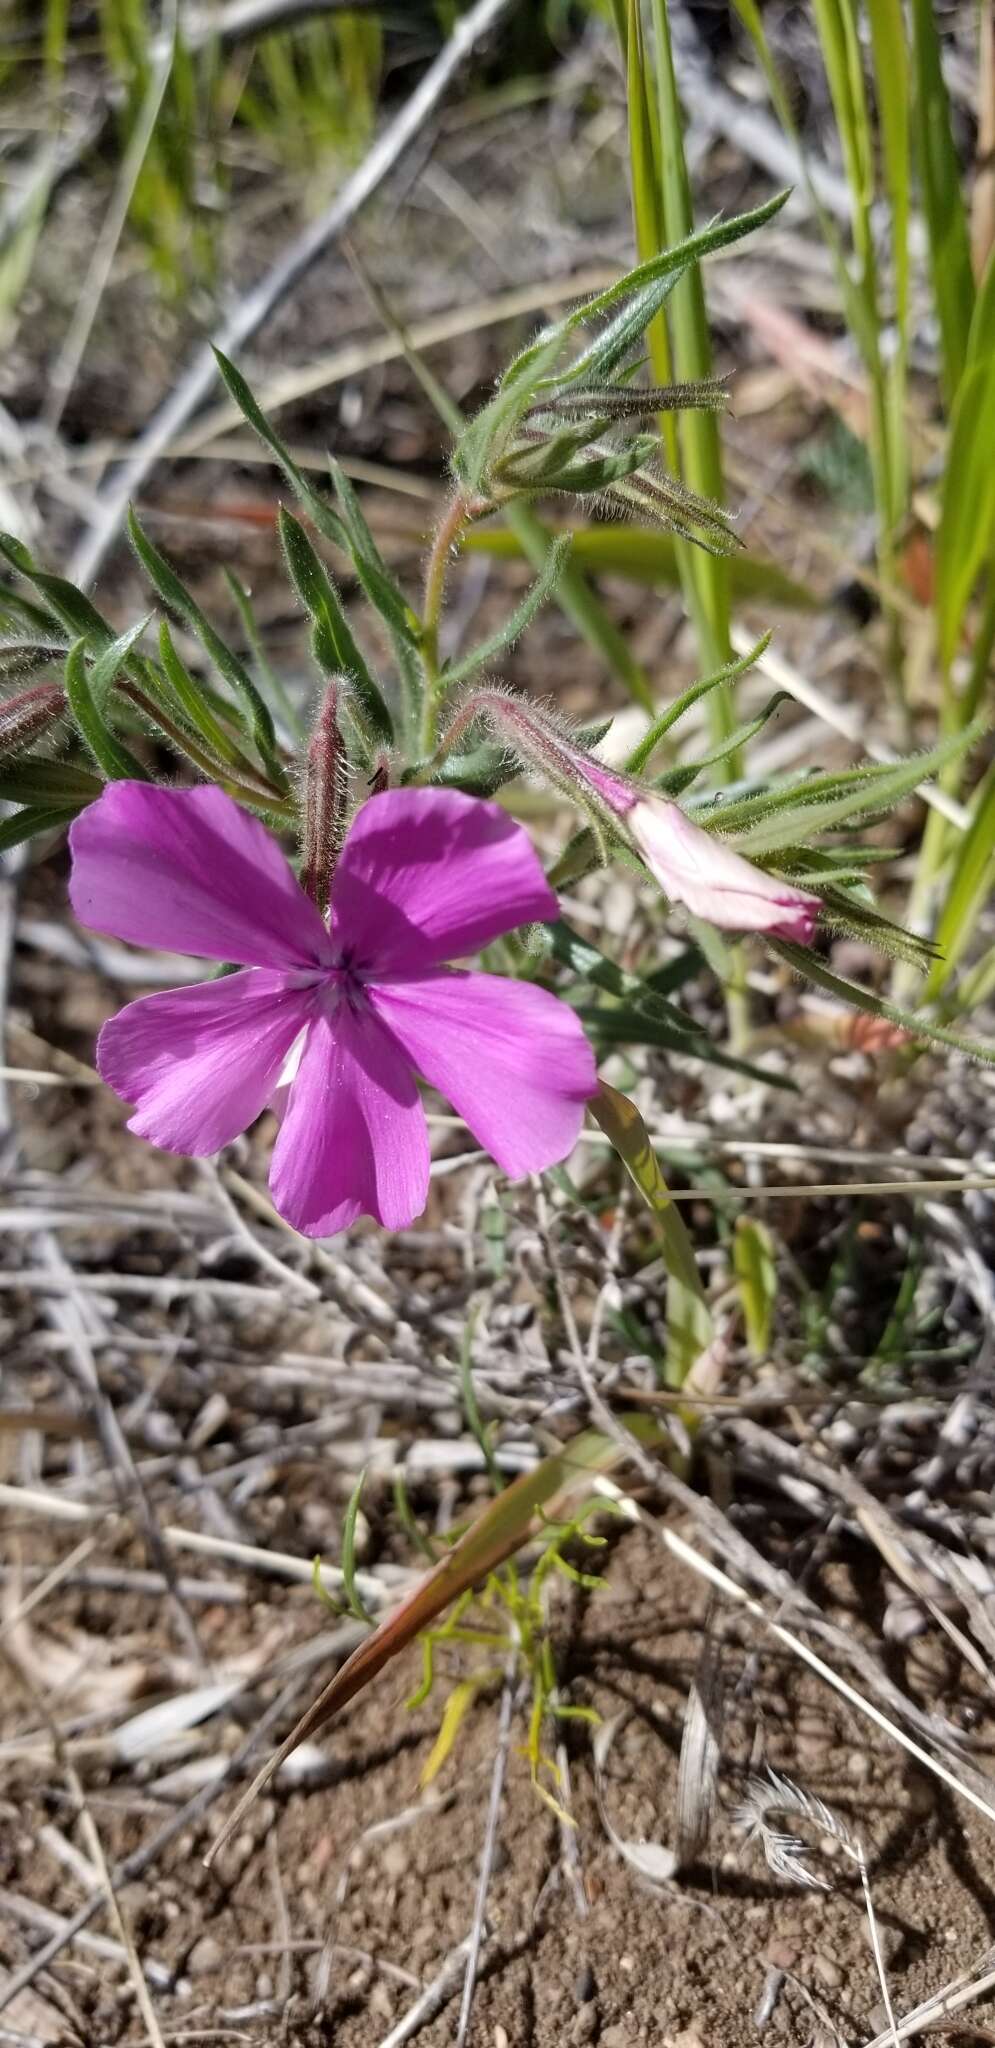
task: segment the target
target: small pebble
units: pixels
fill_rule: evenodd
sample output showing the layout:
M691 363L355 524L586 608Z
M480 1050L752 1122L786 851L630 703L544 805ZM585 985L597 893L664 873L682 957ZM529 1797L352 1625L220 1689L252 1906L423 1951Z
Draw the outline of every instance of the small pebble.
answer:
M795 1970L798 1962L798 1948L796 1943L780 1938L774 1938L767 1945L765 1951L765 1959L772 1967L782 1970Z
M192 1976L206 1975L217 1971L224 1963L224 1950L220 1942L212 1935L205 1935L197 1941L188 1958L187 1968Z
M598 2006L596 2000L590 2000L579 2007L572 2021L570 2031L570 2039L572 2043L582 2044L592 2040L597 2030L599 2018Z
M843 1974L839 1965L823 1953L817 1951L812 1957L812 1966L815 1973L826 1987L832 1989L838 1989L843 1982Z

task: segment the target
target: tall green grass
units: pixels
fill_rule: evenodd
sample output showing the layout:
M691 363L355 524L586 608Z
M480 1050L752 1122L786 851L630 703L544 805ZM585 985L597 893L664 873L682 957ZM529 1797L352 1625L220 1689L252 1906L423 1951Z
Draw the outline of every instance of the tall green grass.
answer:
M917 406L939 411L947 431L941 473L933 487L939 507L933 596L936 663L935 719L941 735L955 735L986 709L995 626L995 265L992 253L977 283L972 270L965 173L959 158L934 0L856 0L813 0L812 13L850 195L849 248L817 197L785 83L777 70L756 0L732 0L761 67L775 112L800 154L811 203L834 264L844 319L865 367L870 400L869 448L875 491L878 566L887 631L886 662L903 705L909 704L899 610L893 602L900 573L900 549L916 484L915 421L908 380L911 300L927 301L938 338L935 392L917 395ZM995 878L995 810L987 777L972 798L969 830L961 834L936 810L927 817L909 914L916 929L934 934L945 955L928 973L923 994L953 1010L978 998L989 978L981 971L954 987L953 968L964 955ZM916 213L925 227L926 259L920 277L913 277L909 226ZM951 795L960 790L969 766L960 753L943 769L942 782ZM907 993L915 972L906 963L895 971L899 989ZM875 232L881 214L887 218L886 247Z
M643 262L665 247L685 240L694 230L693 211L683 143L683 117L677 90L665 0L651 0L652 45L646 37L641 0L613 0L614 23L626 64L631 192L637 254ZM647 345L655 382L707 379L713 372L711 342L700 271L696 264L682 277L648 331ZM682 589L698 641L702 667L713 671L731 661L729 571L726 559L679 540L675 550ZM724 496L719 428L714 413L690 410L678 420L671 414L661 416L661 431L671 468L697 495L720 505ZM728 692L717 690L710 701L714 737L728 738L734 718ZM741 765L733 755L727 772L735 777Z

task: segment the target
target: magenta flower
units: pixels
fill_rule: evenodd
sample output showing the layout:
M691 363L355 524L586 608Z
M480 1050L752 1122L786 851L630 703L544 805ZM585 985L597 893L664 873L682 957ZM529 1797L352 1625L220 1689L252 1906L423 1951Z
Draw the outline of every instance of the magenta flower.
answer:
M101 1076L136 1109L128 1128L164 1149L191 1156L211 1155L244 1131L271 1101L292 1048L303 1041L272 1159L270 1186L279 1213L305 1235L331 1235L367 1212L391 1229L404 1228L425 1208L429 1179L429 1135L415 1080L416 1072L445 1095L500 1167L513 1178L548 1167L570 1153L597 1082L592 1052L570 1007L536 985L448 967L518 925L557 916L557 904L526 833L496 806L450 790L393 790L368 799L354 818L337 865L329 930L263 826L216 788L169 790L118 780L76 820L71 830L73 907L81 923L120 939L241 965L242 972L133 1002L102 1028L96 1054Z

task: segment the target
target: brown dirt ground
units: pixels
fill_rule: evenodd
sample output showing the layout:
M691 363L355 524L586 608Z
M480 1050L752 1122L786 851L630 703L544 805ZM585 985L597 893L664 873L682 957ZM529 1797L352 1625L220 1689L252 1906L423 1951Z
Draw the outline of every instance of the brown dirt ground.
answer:
M531 1789L515 1723L487 1909L487 1929L469 2039L474 2048L559 2048L560 2043L712 2043L825 2041L867 2036L886 2026L858 1876L834 1843L803 1827L829 1890L801 1889L776 1877L731 1821L747 1775L770 1766L819 1799L863 1841L892 1998L901 2014L979 1959L995 1938L995 1846L983 1821L790 1657L761 1640L755 1625L727 1616L719 1628L723 1707L717 1813L699 1867L652 1893L622 1864L604 1835L593 1790L590 1729L575 1723L568 1732L576 1854L587 1911L566 1879L561 1828ZM479 1703L431 1793L421 1794L418 1780L439 1724L439 1703L407 1709L416 1664L406 1658L322 1738L330 1774L321 1787L265 1795L210 1873L201 1864L226 1800L119 1898L140 1952L176 1974L155 2003L166 2038L205 2038L220 2027L250 2041L284 2039L301 2047L374 2048L417 1995L388 1974L391 1966L429 1983L470 1928L497 1725L496 1698ZM677 1763L687 1694L701 1651L706 1604L700 1585L642 1530L615 1542L602 1591L560 1600L553 1631L570 1699L621 1721L606 1769L606 1801L614 1830L629 1841L673 1843ZM68 1915L85 1894L38 1834L47 1821L80 1842L51 1763L7 1766L0 1885ZM46 2002L70 2016L60 2039L111 2048L140 2039L132 1992L120 1972L78 1951L41 1980ZM161 1761L131 1771L84 1759L79 1764L108 1857L129 1854L185 1794L157 1792ZM278 1598L251 1587L248 1607L204 1607L197 1624L212 1659L262 1646L267 1658L316 1632L314 1601L302 1588ZM995 1745L995 1717L941 1640L929 1635L892 1654L892 1674L916 1698L971 1726L979 1764ZM162 1638L161 1603L65 1590L45 1604L46 1634L116 1635L121 1652ZM809 1588L843 1624L866 1631L877 1592L855 1554L826 1566ZM418 2036L430 2048L453 2040L459 1977L443 2010ZM336 1942L322 2017L308 2017L321 1943ZM26 1940L8 1920L0 1952L9 1969L24 1961ZM364 1844L363 1831L419 1804L425 1814ZM215 1744L222 1757L241 1737L237 1708ZM965 2024L978 2039L992 2014L975 2006ZM12 1700L4 1734L24 1731L23 1707ZM777 1988L768 2019L758 2026L758 2006Z

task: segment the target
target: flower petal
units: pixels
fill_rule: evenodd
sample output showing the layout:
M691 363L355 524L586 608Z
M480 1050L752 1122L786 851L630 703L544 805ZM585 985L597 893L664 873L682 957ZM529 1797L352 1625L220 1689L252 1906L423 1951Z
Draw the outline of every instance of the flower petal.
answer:
M138 1105L127 1128L165 1150L191 1156L212 1155L248 1127L266 1106L290 1047L307 1022L313 1006L312 991L293 986L291 977L262 970L248 970L217 980L143 998L131 1004L104 1025L97 1042L97 1066L103 1078L124 1100Z
M70 892L73 908L81 923L132 943L260 967L311 966L332 957L331 942L319 914L298 885L279 846L262 824L216 787L170 790L123 779L110 784L69 830L73 864Z
M480 973L451 972L369 988L370 999L423 1077L449 1099L480 1143L512 1178L541 1170L565 1158L578 1138L586 1101L597 1091L595 1058L576 1016L564 1002L534 985Z
M470 956L503 933L523 923L557 916L557 904L527 834L497 806L452 790L400 788L369 798L356 815L343 847L333 888L334 934L360 968L397 972Z
M358 1012L344 1000L333 1013L320 1012L310 1029L297 1075L293 1079L272 1162L269 1186L277 1209L288 1222L307 1236L330 1236L366 1213L390 1229L406 1228L425 1207L429 1181L429 1149L427 1127L417 1088L404 1053L369 1008Z
M656 796L641 797L628 813L625 823L664 893L702 919L729 930L765 932L803 944L811 943L821 905L819 898L761 870L727 844L691 821L675 803Z

